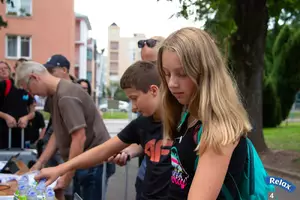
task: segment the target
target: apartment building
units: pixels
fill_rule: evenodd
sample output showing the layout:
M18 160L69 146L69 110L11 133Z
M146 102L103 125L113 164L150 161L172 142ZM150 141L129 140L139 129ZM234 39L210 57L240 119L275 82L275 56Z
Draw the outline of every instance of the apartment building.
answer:
M72 68L70 72L73 74L74 70L73 68L75 61L75 48L74 43L75 39L74 0L63 0L63 4L61 0L42 1L38 0L14 0L14 7L9 4L4 4L0 6L0 14L8 24L7 28L0 29L0 59L7 61L10 65L14 65L17 59L21 58L26 58L30 60L34 60L41 63L45 63L52 54L63 54L70 60ZM56 12L49 12L52 10Z
M88 17L74 12L74 0L64 0L63 3L59 0L46 1L20 0L14 0L14 7L9 4L0 6L0 14L8 23L8 27L0 30L0 60L6 60L12 67L19 58L24 58L42 63L45 63L52 54L61 54L65 56L70 60L71 66L70 73L74 75L78 78L88 79L91 83L93 93L93 97L96 101L99 94L97 90L103 87L99 85L105 82L95 81L103 75L97 73L97 68L101 73L103 62L103 58L97 60L98 54L96 40L89 38L88 33L91 29L91 25ZM49 10L55 10L55 12L49 12ZM100 67L99 62L102 62ZM99 86L97 89L97 83Z
M78 14L80 13L75 13L75 65L75 76L78 78L88 79L88 77L91 78L91 69L90 67L88 71L88 64L91 65L91 62L93 58L93 53L91 48L88 48L89 43L88 45L89 39L88 32L92 29L91 26L89 19L86 15Z
M146 38L144 34L134 34L133 37L121 37L120 34L120 28L115 22L108 27L108 42L107 69L110 75L106 77L107 81L105 82L111 82L109 81L117 82L123 74L126 69L134 62L138 60L140 60L140 49L138 49L137 44L138 40Z

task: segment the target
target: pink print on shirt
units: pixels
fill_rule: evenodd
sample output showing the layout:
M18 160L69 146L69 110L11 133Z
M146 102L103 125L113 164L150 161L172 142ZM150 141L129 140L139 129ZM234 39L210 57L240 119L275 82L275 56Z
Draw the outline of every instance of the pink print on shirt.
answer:
M187 173L184 169L180 161L176 147L172 147L171 150L171 161L172 165L174 168L172 171L171 182L181 187L181 189L184 189L187 184L187 179L188 181L189 176Z

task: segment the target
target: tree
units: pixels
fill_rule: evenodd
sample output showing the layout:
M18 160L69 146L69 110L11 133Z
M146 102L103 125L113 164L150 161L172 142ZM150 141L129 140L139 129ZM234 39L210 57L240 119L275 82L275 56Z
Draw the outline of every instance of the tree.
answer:
M0 30L2 26L3 27L7 27L7 22L3 20L2 16L0 14ZM12 7L14 7L14 4L12 0L0 0L2 4L7 3L7 4L11 4Z

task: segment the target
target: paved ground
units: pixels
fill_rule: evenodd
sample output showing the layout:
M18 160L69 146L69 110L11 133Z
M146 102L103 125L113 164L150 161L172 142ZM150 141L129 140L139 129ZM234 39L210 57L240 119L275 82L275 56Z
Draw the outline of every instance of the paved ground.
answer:
M107 196L107 200L125 200L125 167L118 167L116 173L109 181L108 191ZM133 159L129 164L128 177L128 195L127 200L135 200L135 189L134 185L137 172L138 168L138 163L137 159ZM288 178L280 177L296 185L296 189L293 193L289 193L281 188L276 188L276 195L278 200L300 200L300 181L292 180ZM114 136L128 124L128 120L105 120L105 123L109 132L111 133L111 136ZM269 175L276 176L275 174L271 174Z

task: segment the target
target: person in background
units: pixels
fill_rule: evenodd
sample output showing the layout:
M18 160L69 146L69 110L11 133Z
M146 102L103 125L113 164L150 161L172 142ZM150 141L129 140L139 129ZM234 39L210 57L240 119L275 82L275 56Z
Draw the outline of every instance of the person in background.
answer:
M29 122L29 126L27 127L28 131L28 136L27 140L31 141L30 142L31 147L37 148L36 147L36 143L37 145L38 140L40 140L44 137L46 129L45 122L43 115L37 110L35 112L35 117L31 120ZM36 107L36 101L34 98L34 104Z
M4 62L5 61L0 61L0 81L5 81L3 80L11 79L11 75L12 75L11 69L8 63Z
M92 91L90 82L86 79L80 79L76 82L81 85L84 90L91 96L92 95ZM103 114L101 110L99 110L100 115L103 116Z
M21 147L21 129L25 129L27 126L29 121L34 118L35 114L35 108L33 102L33 97L29 93L22 89L17 88L14 83L14 81L11 77L11 69L9 65L5 61L0 61L0 114L0 149L8 148L9 127L12 131L12 142L11 147ZM27 135L26 129L24 135Z
M80 84L83 89L90 95L92 94L91 86L90 82L86 79L80 79L76 82L79 84Z
M29 60L25 59L26 58L19 58L13 67L13 70L12 77L15 77L15 72L18 66L19 65L24 62Z

